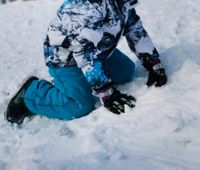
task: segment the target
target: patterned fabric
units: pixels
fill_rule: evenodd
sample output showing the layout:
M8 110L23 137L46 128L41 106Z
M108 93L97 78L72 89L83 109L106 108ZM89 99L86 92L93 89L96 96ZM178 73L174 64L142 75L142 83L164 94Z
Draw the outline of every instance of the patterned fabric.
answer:
M39 115L46 116L50 118L59 118L69 120L87 115L95 108L96 97L92 96L92 91L83 74L80 68L76 67L61 67L59 68L49 68L49 72L53 79L53 84L45 80L40 80L32 82L25 94L24 99L27 108L33 113ZM132 80L134 73L135 64L124 54L118 50L114 50L111 56L107 59L105 61L110 67L109 73L113 79L114 83L119 84L126 83ZM119 73L125 76L119 76L118 77ZM120 67L116 67L120 64Z
M136 13L134 6L137 2L137 0L65 0L61 7L57 10L57 16L50 24L44 44L44 49L45 59L47 66L55 68L60 67L69 67L73 66L81 68L82 71L91 87L101 87L112 81L104 66L104 60L110 56L116 47L121 36L125 36L132 51L143 61L143 54L148 54L150 58L157 60L159 55L146 31L143 27L139 17Z

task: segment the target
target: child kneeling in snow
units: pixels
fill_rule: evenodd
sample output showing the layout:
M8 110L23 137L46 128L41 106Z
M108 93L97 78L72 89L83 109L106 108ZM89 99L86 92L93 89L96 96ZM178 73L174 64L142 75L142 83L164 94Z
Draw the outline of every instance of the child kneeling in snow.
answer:
M159 55L150 38L143 27L139 17L134 8L138 0L65 0L57 13L57 17L50 24L44 44L44 52L46 64L48 66L50 75L53 77L53 84L45 80L40 80L36 77L29 77L25 82L13 98L9 102L5 115L6 118L9 122L21 124L26 116L37 114L46 116L50 118L58 118L67 120L71 120L77 118L82 117L88 114L94 109L95 97L99 97L103 106L112 112L118 114L125 112L124 106L127 105L131 108L135 106L135 97L122 93L116 89L116 85L131 81L134 73L135 65L131 60L116 47L121 37L125 36L131 50L135 53L149 73L147 85L163 86L167 81L167 77L159 59Z

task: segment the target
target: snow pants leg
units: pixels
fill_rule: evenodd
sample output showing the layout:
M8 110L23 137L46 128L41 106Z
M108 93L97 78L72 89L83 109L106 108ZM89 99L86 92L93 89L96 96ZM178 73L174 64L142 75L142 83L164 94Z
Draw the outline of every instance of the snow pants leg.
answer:
M53 79L53 84L45 80L33 81L26 93L24 99L26 105L31 112L37 114L49 117L50 118L58 118L68 120L70 120L84 116L91 112L94 108L94 99L92 95L91 89L86 81L86 80L80 69L76 67L67 67L69 68L63 67L65 68L49 68L49 72Z
M95 99L93 95L92 96L92 91L83 74L79 68L75 67L66 67L62 68L49 68L49 72L53 79L53 84L45 80L36 80L32 82L26 93L24 98L25 104L30 111L35 114L40 115L46 116L50 118L57 118L61 119L70 120L77 118L82 117L90 113L94 109ZM131 80L133 76L135 66L133 62L125 55L116 49L113 53L109 58L105 60L105 64L106 64L110 73L111 77L116 84L119 84L127 82Z
M105 64L107 69L110 74L111 78L114 82L116 85L121 84L128 82L130 82L133 78L135 69L135 65L133 61L123 53L120 50L116 49L115 49L111 56L107 59L105 60Z

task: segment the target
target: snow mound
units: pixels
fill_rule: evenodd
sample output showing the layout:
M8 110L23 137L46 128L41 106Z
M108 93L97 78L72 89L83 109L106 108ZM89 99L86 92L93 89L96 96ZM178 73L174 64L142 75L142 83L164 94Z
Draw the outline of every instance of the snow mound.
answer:
M123 169L130 170L198 170L200 166L199 158L200 154L200 53L200 31L198 26L200 26L200 12L199 8L200 2L197 0L193 0L185 2L180 0L175 1L171 0L157 0L153 1L143 0L137 8L146 28L156 43L161 53L161 59L166 68L169 79L167 86L159 88L152 87L148 88L144 85L147 78L147 73L125 45L124 38L118 46L137 63L137 68L134 80L118 88L137 97L137 105L135 109L131 110L127 109L127 113L119 116L106 111L102 106L86 117L72 121L51 120L44 117L35 116L32 120L28 120L21 126L12 125L4 120L3 115L7 102L17 89L17 87L23 79L28 75L36 75L46 79L50 78L44 63L42 47L43 40L48 23L55 14L55 11L62 1L50 1L46 0L37 2L17 2L4 6L0 6L0 57L1 61L0 66L1 77L0 82L0 169L3 170L56 170L70 169L77 170L119 170Z

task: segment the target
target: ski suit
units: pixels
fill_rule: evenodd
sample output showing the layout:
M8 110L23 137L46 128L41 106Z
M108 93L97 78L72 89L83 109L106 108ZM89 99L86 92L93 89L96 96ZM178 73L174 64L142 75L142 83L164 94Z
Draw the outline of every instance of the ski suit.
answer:
M26 93L24 99L26 105L31 112L53 118L58 118L70 120L76 118L84 116L91 112L94 108L95 98L92 94L93 87L101 87L112 81L116 84L120 84L130 81L133 76L135 65L126 55L119 51L116 47L121 37L125 36L130 48L137 56L145 66L144 61L160 62L158 53L149 36L143 27L139 17L134 8L138 0L65 0L61 7L58 9L56 18L50 24L44 44L44 54L47 67L48 66L50 75L54 78L53 83L43 80L36 80L31 84ZM146 60L143 54L147 54L150 59Z

